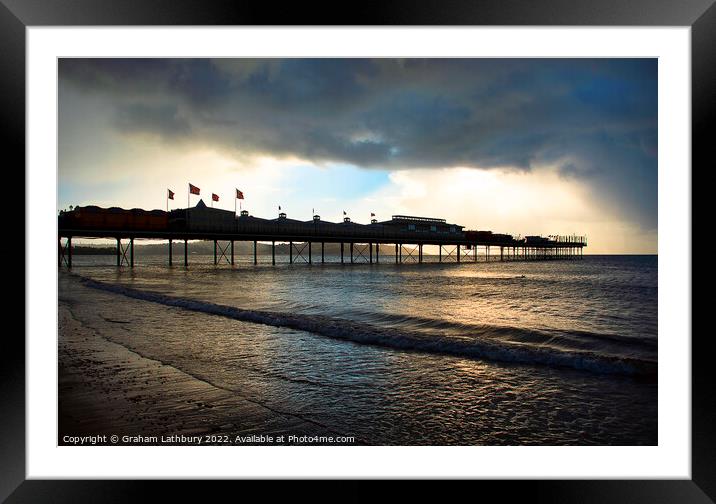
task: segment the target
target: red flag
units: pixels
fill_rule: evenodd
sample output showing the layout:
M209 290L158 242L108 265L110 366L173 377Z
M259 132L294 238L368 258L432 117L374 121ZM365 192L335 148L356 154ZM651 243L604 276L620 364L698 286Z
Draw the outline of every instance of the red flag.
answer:
M200 193L200 188L199 188L195 186L190 183L189 186L189 190L191 194L199 195Z
M236 198L239 199L244 199L244 197L243 192L237 189L236 190Z
M174 200L174 192L168 189L168 199Z
M212 194L212 200L218 202L219 200L219 196L213 193Z

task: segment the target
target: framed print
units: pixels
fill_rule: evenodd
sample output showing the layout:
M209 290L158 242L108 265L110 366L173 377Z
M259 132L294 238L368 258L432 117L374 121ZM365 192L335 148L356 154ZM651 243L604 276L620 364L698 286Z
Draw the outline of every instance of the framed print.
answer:
M711 501L715 500L711 340L692 332L692 168L712 154L705 131L713 111L716 8L708 2L604 3L456 2L439 9L397 3L356 11L350 22L327 19L319 27L306 11L283 26L291 13L180 1L166 12L151 3L106 9L99 2L6 2L2 9L3 106L9 131L3 142L25 168L26 341L8 340L3 378L4 416L2 496L10 502L86 498L95 491L136 492L138 483L67 481L89 479L433 479L520 480L507 497L629 502Z

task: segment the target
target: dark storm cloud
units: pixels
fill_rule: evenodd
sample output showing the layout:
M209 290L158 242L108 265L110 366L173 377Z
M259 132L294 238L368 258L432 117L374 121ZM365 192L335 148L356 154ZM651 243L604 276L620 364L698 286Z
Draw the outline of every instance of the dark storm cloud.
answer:
M588 182L603 198L628 211L635 220L648 227L656 226L657 136L657 60L601 59L520 60L476 59L404 60L326 59L240 60L64 60L60 61L60 78L85 92L97 94L112 103L117 115L110 122L123 133L152 133L171 141L182 140L215 145L239 152L291 155L319 162L344 162L368 168L399 168L469 166L484 168L504 167L527 170L547 164L560 166L565 177L577 177Z
M133 133L144 133L155 134L166 139L174 139L187 136L191 132L191 128L187 120L178 116L178 108L173 106L156 106L152 107L139 104L119 105L113 125L121 131Z

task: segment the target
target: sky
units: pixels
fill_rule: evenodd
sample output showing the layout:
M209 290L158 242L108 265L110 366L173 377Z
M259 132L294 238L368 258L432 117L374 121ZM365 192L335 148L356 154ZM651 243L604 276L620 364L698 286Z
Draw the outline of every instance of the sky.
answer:
M214 192L221 198L214 206L233 211L235 187L244 192L243 208L260 217L275 218L279 205L292 219L309 220L315 211L325 220L341 221L344 210L355 222L369 222L371 212L384 221L396 214L438 217L474 229L522 235L579 234L589 237L588 253L657 253L657 59L59 59L59 151L58 210L74 205L118 206L126 208L166 209L167 188L177 193L168 208L186 208L188 183L198 186L206 203ZM192 196L188 204L195 205L200 197Z

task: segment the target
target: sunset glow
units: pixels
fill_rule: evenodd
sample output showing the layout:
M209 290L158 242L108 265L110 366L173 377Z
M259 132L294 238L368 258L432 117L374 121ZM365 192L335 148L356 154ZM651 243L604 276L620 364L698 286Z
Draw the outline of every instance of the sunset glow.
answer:
M470 228L515 234L578 234L590 237L589 253L657 253L656 152L655 66L644 60L550 60L537 66L529 60L488 61L300 60L64 60L60 66L60 138L58 211L74 204L165 209L167 187L177 194L170 208L186 207L188 182L200 187L207 204L213 191L221 198L216 207L234 210L234 188L244 191L243 206L256 216L273 217L279 205L293 218L309 220L313 209L327 220L340 221L344 210L357 222L369 222L371 211L383 219L398 213L446 218ZM529 74L531 85L519 78Z

